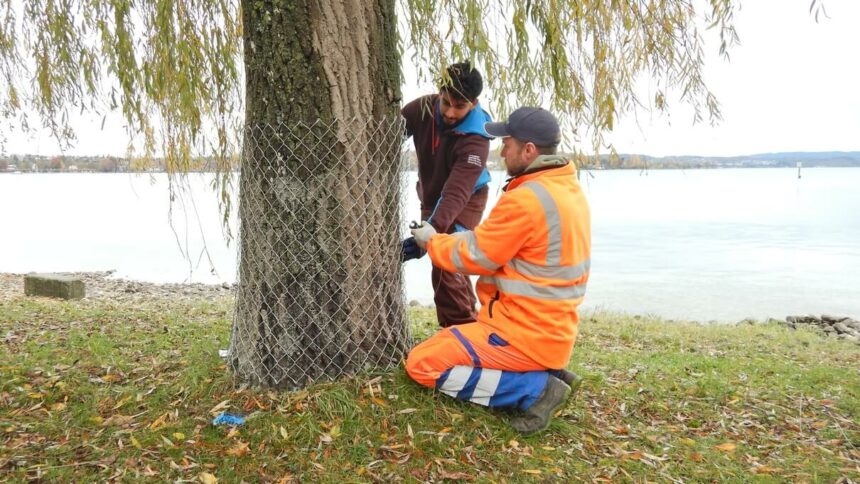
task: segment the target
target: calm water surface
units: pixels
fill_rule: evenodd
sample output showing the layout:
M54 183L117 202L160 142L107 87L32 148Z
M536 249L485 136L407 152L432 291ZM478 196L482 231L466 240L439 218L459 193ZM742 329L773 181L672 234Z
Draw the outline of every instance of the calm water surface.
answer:
M805 170L799 181L795 169L754 169L630 171L596 171L582 174L582 182L591 203L593 227L592 274L584 306L676 318L728 321L744 318L809 313L832 313L860 317L860 168L818 168ZM236 273L235 244L225 244L215 198L206 175L192 175L185 182L191 191L176 198L171 210L165 175L93 174L2 174L0 182L0 272L116 270L119 277L158 282L233 282ZM432 302L428 258L404 264L407 298ZM417 200L411 188L406 190L406 219L418 218ZM503 173L494 173L491 200L496 200Z

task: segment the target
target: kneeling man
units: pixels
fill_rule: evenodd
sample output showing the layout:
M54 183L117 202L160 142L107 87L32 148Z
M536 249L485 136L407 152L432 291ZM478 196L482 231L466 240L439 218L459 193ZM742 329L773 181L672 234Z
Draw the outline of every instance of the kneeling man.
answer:
M513 112L507 121L486 124L485 129L490 135L503 138L502 156L510 177L502 195L486 220L471 231L438 235L432 225L425 223L412 231L417 243L427 251L434 265L442 270L480 276L475 287L482 307L476 322L445 328L414 348L407 357L406 371L416 382L456 398L491 407L514 408L522 411L511 422L515 429L526 434L545 429L553 414L579 384L579 377L565 369L571 356L578 329L577 307L583 301L590 268L590 214L585 196L578 182L574 163L556 154L561 129L555 117L541 108L523 107Z

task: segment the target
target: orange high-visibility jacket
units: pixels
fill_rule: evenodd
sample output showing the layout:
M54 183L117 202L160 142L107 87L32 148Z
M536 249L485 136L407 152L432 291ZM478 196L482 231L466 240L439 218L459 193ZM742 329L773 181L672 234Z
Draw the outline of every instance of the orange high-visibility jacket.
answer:
M541 156L532 163L523 174L513 179L485 221L471 231L433 236L426 246L434 265L448 271L479 275L476 288L481 305L478 321L492 327L499 336L535 361L551 369L563 368L568 364L576 338L578 326L577 306L583 301L590 268L590 212L585 196L576 178L576 170L572 163L558 156Z

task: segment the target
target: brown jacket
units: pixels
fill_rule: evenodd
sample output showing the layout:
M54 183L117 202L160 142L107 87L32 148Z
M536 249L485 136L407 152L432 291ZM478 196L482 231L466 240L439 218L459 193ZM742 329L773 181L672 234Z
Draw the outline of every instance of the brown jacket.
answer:
M417 191L421 205L422 219L427 220L441 233L456 231L455 223L466 225L469 230L479 222L487 199L489 176L486 165L489 148L489 137L483 129L483 123L492 120L478 104L461 122L454 126L446 126L441 122L438 112L438 94L418 98L404 106L402 113L406 121L407 136L412 136L418 159L418 180ZM464 212L468 212L464 217L459 216Z

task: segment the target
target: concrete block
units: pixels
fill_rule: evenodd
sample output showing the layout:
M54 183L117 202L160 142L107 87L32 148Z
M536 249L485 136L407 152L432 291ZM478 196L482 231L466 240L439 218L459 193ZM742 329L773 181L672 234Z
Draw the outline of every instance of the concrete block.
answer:
M40 274L32 273L25 276L24 281L24 287L25 295L30 296L40 296L53 297L65 299L82 299L85 295L85 287L82 281L72 276L58 274L46 273Z

